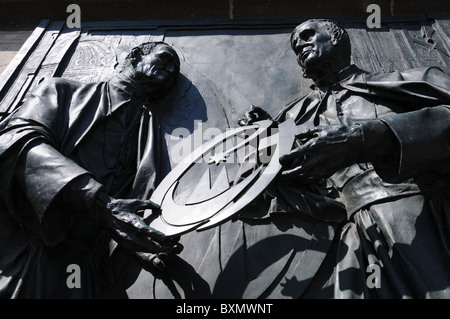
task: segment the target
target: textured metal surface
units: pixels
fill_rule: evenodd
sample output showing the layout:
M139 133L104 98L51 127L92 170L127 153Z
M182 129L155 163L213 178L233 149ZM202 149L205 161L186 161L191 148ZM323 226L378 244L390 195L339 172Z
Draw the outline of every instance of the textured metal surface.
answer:
M139 21L94 22L83 24L81 29L68 29L63 22L43 20L0 78L0 120L19 106L32 90L44 77L59 76L84 82L94 82L108 79L117 68L130 48L140 43L153 40L164 40L176 49L182 60L181 70L182 76L176 96L170 98L159 115L166 136L169 158L171 148L181 140L173 135L174 130L183 127L193 134L195 129L204 131L211 127L224 129L237 126L236 122L251 104L261 106L275 116L284 104L308 90L311 83L302 77L300 68L296 64L294 55L289 46L289 34L300 21L292 19L280 20L220 21ZM367 29L364 19L352 19L338 20L348 31L352 40L352 56L354 64L369 71L381 71L404 70L412 67L436 65L446 68L450 65L449 28L445 21L426 16L416 18L383 20L382 29Z
M182 143L192 146L206 142L209 138L208 129L215 128L224 131L237 125L237 121L251 105L261 106L274 116L288 102L308 91L311 82L303 78L289 44L289 34L301 20L261 20L257 21L145 21L103 22L83 24L81 29L67 29L61 21L42 21L0 79L0 120L19 107L43 77L59 76L84 82L95 82L107 79L119 68L126 52L139 43L154 40L162 40L173 46L181 57L181 76L172 95L162 100L157 113L165 138L167 155L166 174L179 163L175 150L179 150ZM285 264L300 265L306 262L309 251L326 252L323 242L331 243L332 233L330 227L305 221L298 225L296 221L279 218L275 226L262 223L256 227L251 223L231 222L200 232L191 232L181 238L186 248L172 268L171 279L158 280L151 274L131 264L122 279L129 288L127 292L131 298L216 297L248 298L289 296L291 284L301 286L303 278L295 278L292 269L283 268ZM354 64L369 71L405 70L413 67L437 65L448 71L450 64L449 27L444 21L426 16L416 18L383 20L381 29L367 29L364 19L352 19L338 20L349 32L352 43L352 56ZM269 287L266 281L257 278L272 277L285 286ZM234 268L243 263L246 271ZM232 282L234 290L228 291Z

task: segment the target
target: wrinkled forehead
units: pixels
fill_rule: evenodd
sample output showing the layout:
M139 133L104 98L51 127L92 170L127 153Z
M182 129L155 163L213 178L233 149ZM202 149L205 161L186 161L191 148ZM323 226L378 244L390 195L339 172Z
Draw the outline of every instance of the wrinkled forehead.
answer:
M291 34L291 44L294 39L298 39L303 31L309 30L313 30L317 32L320 31L327 32L327 28L325 28L324 24L319 21L309 20L307 21L302 23L295 28Z

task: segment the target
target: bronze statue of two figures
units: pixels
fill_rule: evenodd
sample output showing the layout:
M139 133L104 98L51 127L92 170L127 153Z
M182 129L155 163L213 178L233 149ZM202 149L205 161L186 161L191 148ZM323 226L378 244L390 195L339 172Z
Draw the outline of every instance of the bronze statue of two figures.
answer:
M346 31L332 20L307 20L292 31L290 42L304 77L312 79L313 85L308 93L288 103L274 117L259 107L252 107L236 125L195 149L165 176L159 166L163 145L154 101L170 94L180 74L180 60L175 49L163 42L144 43L130 52L121 70L106 82L85 84L62 78L50 78L41 83L29 98L0 124L1 215L0 232L0 296L11 298L113 298L130 297L179 298L450 298L450 292L450 194L449 190L450 154L450 78L436 66L386 73L369 73L351 63L350 38ZM81 268L81 285L76 289L66 286L67 266L74 264Z

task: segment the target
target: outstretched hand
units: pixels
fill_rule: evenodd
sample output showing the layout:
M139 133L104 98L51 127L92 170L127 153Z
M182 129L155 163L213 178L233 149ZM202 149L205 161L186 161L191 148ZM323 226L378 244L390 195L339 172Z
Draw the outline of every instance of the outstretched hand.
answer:
M146 264L151 263L155 267L160 268L164 266L164 258L171 254L177 254L181 252L184 247L175 239L167 237L161 232L152 228L145 223L141 216L143 211L147 209L157 209L154 203L148 200L128 199L114 199L102 193L97 200L100 204L96 205L101 208L96 211L95 216L96 220L103 226L110 235L113 240L126 249L131 252Z
M255 122L268 119L272 119L272 118L269 113L260 107L252 105L251 105L250 109L244 114L244 118L240 119L237 123L241 126L244 126L253 124Z
M283 167L282 175L288 178L307 183L318 181L329 177L339 170L358 162L361 155L363 138L361 126L358 125L349 127L336 125L338 126L320 126L300 132L296 137L301 143L301 145L279 158L280 163Z

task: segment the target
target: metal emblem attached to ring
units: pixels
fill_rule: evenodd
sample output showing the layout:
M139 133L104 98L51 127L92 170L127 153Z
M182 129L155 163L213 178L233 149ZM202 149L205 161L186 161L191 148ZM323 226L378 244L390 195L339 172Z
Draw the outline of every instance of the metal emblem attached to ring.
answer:
M279 124L271 120L263 120L248 126L234 128L227 131L200 146L175 167L158 186L152 195L151 200L160 207L160 215L150 215L148 210L144 217L150 226L162 232L167 236L180 235L195 229L199 231L213 227L227 221L254 200L258 195L262 193L278 174L281 168L279 157L290 151L294 142L295 134L295 124L292 119Z

